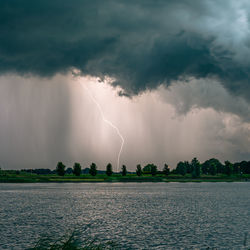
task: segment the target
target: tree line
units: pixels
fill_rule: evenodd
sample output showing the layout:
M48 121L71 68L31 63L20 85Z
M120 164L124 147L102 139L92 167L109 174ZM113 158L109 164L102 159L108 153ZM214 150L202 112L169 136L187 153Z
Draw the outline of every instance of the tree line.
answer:
M62 162L58 162L56 169L57 174L61 176L64 176L66 172L66 167ZM75 163L72 170L72 173L77 176L80 176L82 172L82 169L80 163ZM95 163L92 163L90 166L89 170L89 174L93 176L96 176L98 172L97 169L97 167ZM105 171L108 176L110 176L113 174L112 165L113 164L109 163L108 164L106 167L106 171ZM124 175L124 177L127 173L126 167L124 164L122 167L122 175Z
M136 169L136 173L139 177L140 176L144 173L145 174L151 173L154 177L159 171L157 170L157 166L153 164L149 164L147 165L142 169L141 165L139 164L138 164ZM66 167L62 162L58 162L56 169L56 173L61 176L64 176L67 172ZM77 175L75 176L80 176L82 172L81 167L82 166L78 163L75 163L72 170L72 174ZM97 167L95 163L92 163L90 166L89 170L89 174L93 176L96 176L98 172ZM113 173L113 168L111 163L108 163L106 167L106 171L105 172L107 176L111 176ZM171 174L170 173L170 169L168 165L166 163L162 172L167 175ZM122 176L126 176L128 172L127 169L128 168L124 165L122 165L122 169L121 172Z
M196 159L198 158L194 158L190 163L187 161L182 162L182 161L178 163L176 168L173 172L183 175L183 176L187 174L192 174L192 177L198 177L202 174L205 175L209 175L224 174L229 176L233 174L250 174L250 161L243 161L238 163L234 163L234 164L228 161L225 161L223 165L219 160L214 158L207 160L203 163L202 164Z
M250 174L250 161L244 161L237 163L232 163L227 161L223 164L217 159L213 158L208 160L203 163L200 163L197 158L193 158L191 162L185 161L181 161L177 164L176 169L170 170L168 164L164 164L163 170L159 171L156 165L152 163L147 165L142 168L140 164L137 165L135 173L139 176L142 176L142 174L151 174L153 177L157 174L163 174L167 176L170 174L178 174L184 176L189 173L194 178L200 177L202 173L202 175L212 175L214 176L218 174L224 174L229 176L233 174ZM56 169L56 173L61 176L63 176L67 173L66 166L62 162L58 162ZM79 163L75 163L72 169L71 173L77 176L80 176L82 172L82 168ZM96 164L92 163L89 169L89 175L96 176L98 172ZM108 163L106 167L106 171L105 172L107 176L111 176L113 173L112 164ZM126 176L128 171L126 166L122 164L122 168L121 172L122 176Z

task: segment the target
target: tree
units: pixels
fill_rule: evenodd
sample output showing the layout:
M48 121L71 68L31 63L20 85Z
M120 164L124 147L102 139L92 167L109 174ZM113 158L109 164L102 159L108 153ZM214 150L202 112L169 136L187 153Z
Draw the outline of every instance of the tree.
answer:
M243 162L239 162L234 164L235 166L236 168L237 166L237 172L241 173L242 174L250 174L250 161L241 161Z
M56 169L57 174L60 176L64 176L65 172L65 170L66 166L61 162L58 162Z
M126 166L124 165L122 165L122 176L126 176L127 172Z
M164 175L168 176L170 172L169 166L166 164L164 164L163 173Z
M192 173L193 171L193 166L191 164L190 165L188 161L184 161L184 164L186 168L186 173Z
M155 176L157 173L157 166L153 164L151 166L151 172L152 176Z
M205 162L202 164L201 165L202 174L206 174L207 175L209 171L210 166L209 163Z
M106 168L106 174L109 176L111 176L113 172L112 170L112 166L111 163L109 163Z
M208 170L209 174L214 175L216 175L217 171L215 163L211 163L209 166Z
M193 158L192 162L191 160L191 164L193 168L193 170L192 177L197 178L195 177L200 177L200 162L196 159L198 158Z
M216 173L223 173L224 169L223 171L223 166L221 162L217 159L213 158L210 159L205 161L202 165L202 173L204 174L208 174L206 173L212 174L209 171L211 165L214 164L216 168Z
M152 163L149 164L148 164L144 167L143 168L143 173L146 174L152 174L153 176L156 175L157 171L157 166Z
M137 176L141 176L142 175L142 171L141 166L139 163L137 166L136 172Z
M81 165L79 163L75 163L73 167L73 174L77 176L80 176L81 172Z
M241 172L240 169L241 171L239 163L234 163L233 166L233 172L234 174L238 174Z
M97 168L95 163L93 163L90 165L90 169L89 172L92 176L96 176L97 174Z
M73 173L73 169L71 168L67 168L65 172L65 174L72 174Z
M225 161L225 172L229 177L231 175L233 171L233 167L232 163L228 162L230 161Z
M185 175L187 171L186 168L186 164L183 162L179 162L177 165L176 169L178 174L180 174L184 176Z
M151 174L151 170L152 164L146 164L148 165L144 166L142 170L144 174Z

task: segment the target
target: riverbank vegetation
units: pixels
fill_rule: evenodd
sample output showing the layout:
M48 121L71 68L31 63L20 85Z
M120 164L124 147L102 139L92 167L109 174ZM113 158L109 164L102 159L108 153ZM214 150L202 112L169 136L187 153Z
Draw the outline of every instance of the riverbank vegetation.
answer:
M49 237L43 237L40 239L38 241L35 245L27 249L32 250L84 250L111 250L120 249L117 244L116 244L112 241L101 241L95 238L90 238L82 237L79 232L74 232L72 233L63 235L63 236L58 238L56 240Z
M196 157L190 162L187 161L179 162L175 168L171 170L167 163L165 164L161 170L154 164L148 164L143 167L139 164L136 167L135 172L129 172L124 164L120 173L114 173L111 163L108 163L106 167L106 171L102 170L98 170L97 164L92 163L89 168L82 169L80 163L75 163L72 168L67 168L62 162L58 162L55 170L45 169L34 169L12 170L6 170L0 169L0 182L49 182L131 182L135 181L140 182L195 182L208 181L212 182L219 181L250 181L250 161L244 161L234 164L227 161L223 164L218 160L213 158L201 163L200 163Z

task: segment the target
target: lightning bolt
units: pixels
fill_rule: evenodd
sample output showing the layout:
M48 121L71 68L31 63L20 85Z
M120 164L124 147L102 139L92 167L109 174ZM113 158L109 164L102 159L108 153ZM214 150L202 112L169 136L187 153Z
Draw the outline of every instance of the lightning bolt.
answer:
M124 139L120 131L112 122L107 119L106 118L100 104L98 102L87 87L82 83L80 83L83 88L85 89L89 96L90 97L97 107L101 115L103 121L106 123L115 130L117 134L120 138L121 140L121 144L119 152L117 158L117 173L120 165L120 158L123 148L124 143Z

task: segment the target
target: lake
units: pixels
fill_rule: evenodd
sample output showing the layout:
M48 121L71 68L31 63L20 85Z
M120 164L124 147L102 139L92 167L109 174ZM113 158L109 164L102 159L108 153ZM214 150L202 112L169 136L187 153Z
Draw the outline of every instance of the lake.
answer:
M122 249L204 249L208 248L229 249L245 249L243 245L244 239L249 250L250 242L250 182L243 183L72 183L18 184L0 184L0 249L24 249L32 246L41 236L50 236L56 239L66 233L75 229L82 230L84 237L97 238L101 240L112 240L118 243Z

